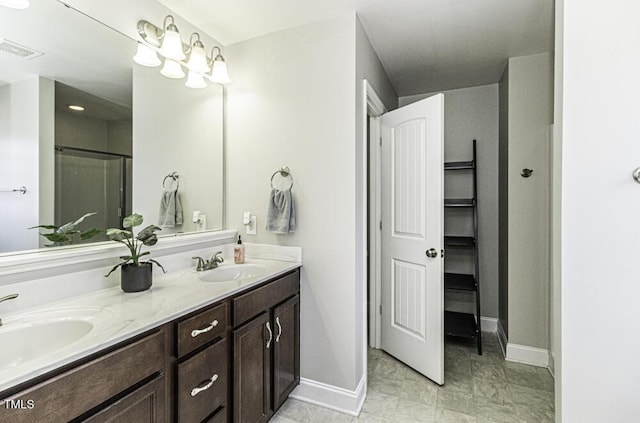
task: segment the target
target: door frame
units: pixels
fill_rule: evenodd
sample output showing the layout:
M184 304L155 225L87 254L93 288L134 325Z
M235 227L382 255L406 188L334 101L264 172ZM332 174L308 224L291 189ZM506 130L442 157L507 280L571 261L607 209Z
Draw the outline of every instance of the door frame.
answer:
M366 79L362 79L362 84L364 120L363 118L363 142L369 144L369 161L364 161L369 177L369 204L365 203L365 207L369 207L369 214L370 218L366 229L368 234L369 246L368 290L369 294L369 324L363 333L369 333L369 348L380 348L381 330L381 317L380 313L381 301L381 233L378 225L381 220L381 163L380 134L380 117L388 111L373 88ZM367 119L369 123L369 133L367 133Z

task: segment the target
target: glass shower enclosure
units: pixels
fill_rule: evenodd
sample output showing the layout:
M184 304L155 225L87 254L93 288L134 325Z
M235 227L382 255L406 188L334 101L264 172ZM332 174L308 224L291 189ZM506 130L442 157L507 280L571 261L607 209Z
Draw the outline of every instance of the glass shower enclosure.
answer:
M131 190L132 158L129 156L75 148L57 146L55 150L55 213L54 217L55 225L59 226L75 220L86 213L97 212L78 227L83 230L94 228L102 229L111 228L121 228L123 218L131 213ZM92 242L109 240L103 232L97 236L84 242Z

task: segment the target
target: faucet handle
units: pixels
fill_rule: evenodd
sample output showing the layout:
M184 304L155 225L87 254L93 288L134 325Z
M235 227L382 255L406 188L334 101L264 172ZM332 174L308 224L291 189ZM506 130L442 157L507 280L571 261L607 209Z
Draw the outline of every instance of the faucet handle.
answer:
M196 256L191 258L198 261L198 263L196 267L196 271L203 271L205 268L205 263L203 258Z
M223 257L221 256L222 252L223 251L219 251L215 253L214 253L212 257L212 261L219 263L223 263L224 261Z

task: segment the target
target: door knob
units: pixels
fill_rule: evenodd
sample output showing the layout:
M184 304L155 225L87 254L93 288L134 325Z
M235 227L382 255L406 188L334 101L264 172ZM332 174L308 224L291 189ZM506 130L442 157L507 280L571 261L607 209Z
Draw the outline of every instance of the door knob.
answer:
M436 249L432 248L426 251L426 253L427 257L432 258L433 258L437 257L438 253Z

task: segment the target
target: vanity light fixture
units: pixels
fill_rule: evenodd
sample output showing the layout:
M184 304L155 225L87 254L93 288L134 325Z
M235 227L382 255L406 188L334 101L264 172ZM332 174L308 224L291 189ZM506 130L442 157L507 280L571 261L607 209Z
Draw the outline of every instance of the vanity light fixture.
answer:
M30 4L29 0L0 0L0 6L4 6L15 9L24 9L29 8Z
M155 50L139 41L136 54L133 58L135 62L143 66L150 67L157 67L162 63Z
M142 66L153 67L159 66L162 62L158 54L165 60L160 74L173 79L184 78L185 74L183 67L188 70L188 76L185 85L191 88L203 88L207 86L205 79L220 84L227 84L231 82L220 47L214 47L211 52L211 58L206 55L205 47L198 33L192 33L189 40L189 45L183 44L180 38L179 32L174 22L173 16L167 15L164 19L162 29L145 20L138 21L137 31L143 41L139 41L134 61ZM214 55L216 48L218 52Z
M160 73L164 76L173 79L179 79L184 78L185 74L179 62L173 59L165 58L164 65Z
M85 111L85 107L80 105L70 104L66 106L71 110L76 111Z
M164 18L163 27L165 28L160 49L160 54L166 58L178 61L184 60L186 57L182 47L182 43L177 26L174 23L174 19L172 15L168 15ZM171 23L167 23L170 19Z
M214 57L212 67L210 78L212 81L221 84L229 84L231 81L229 77L226 65L224 58L221 54L221 49L217 46L212 48L211 56ZM215 49L218 49L218 53L215 57L213 53Z

